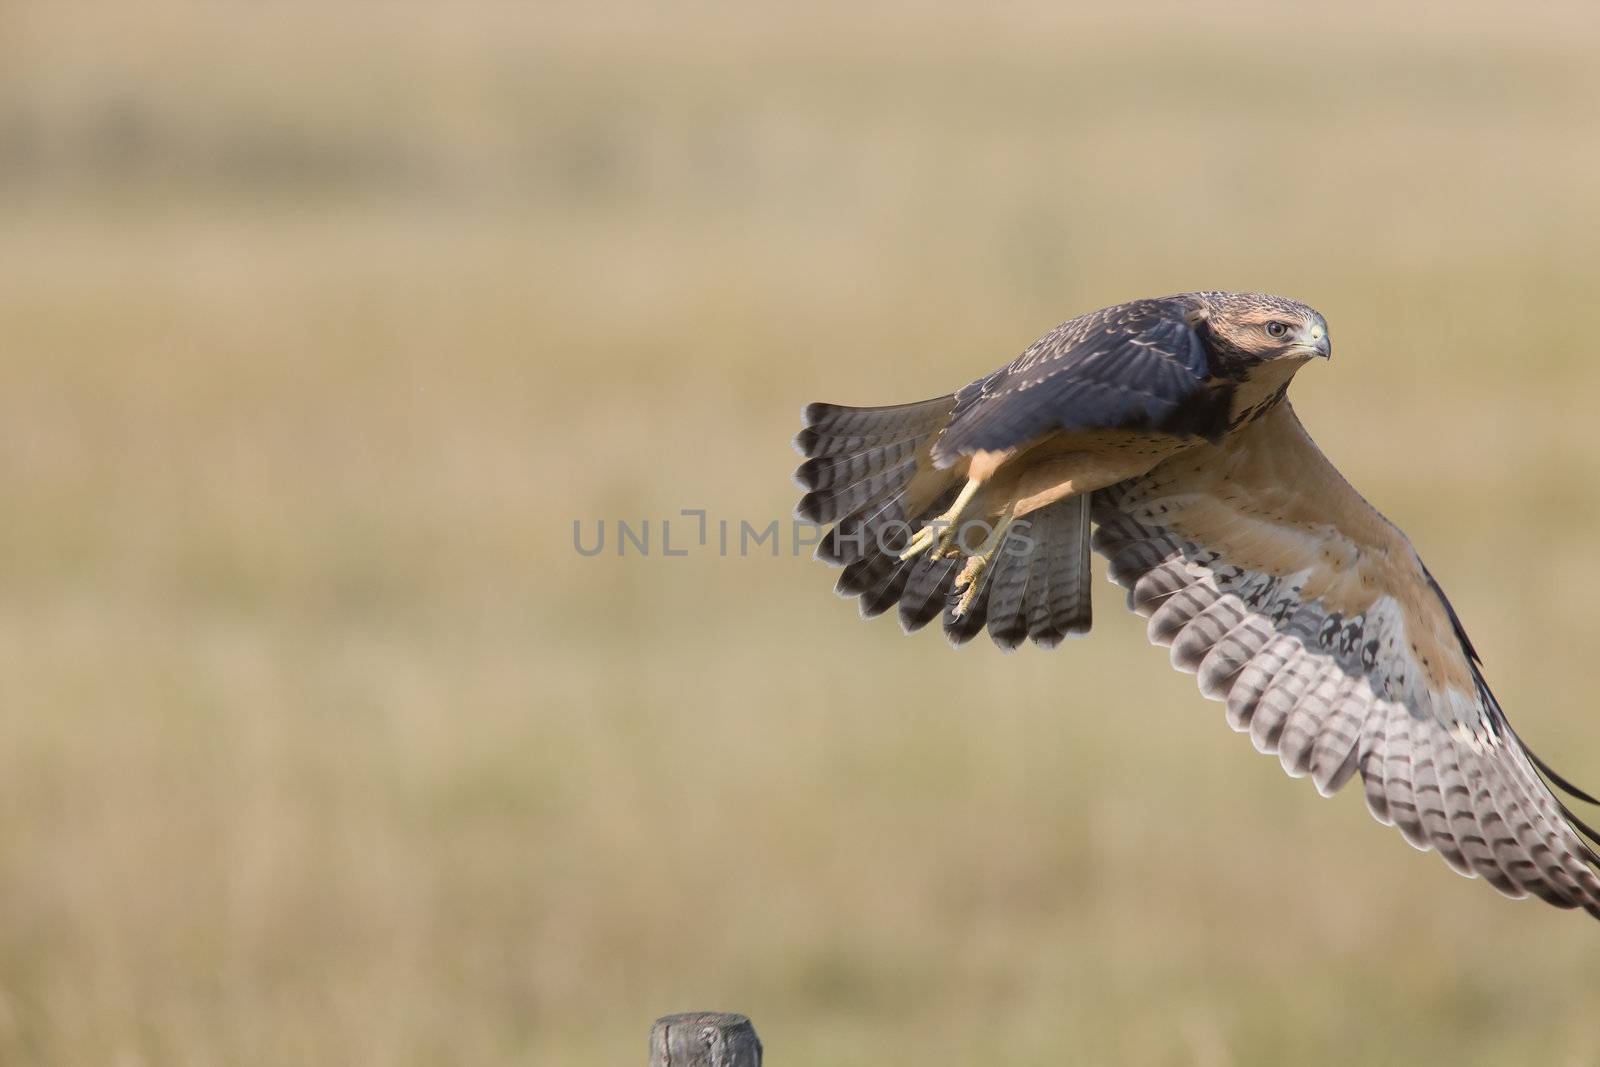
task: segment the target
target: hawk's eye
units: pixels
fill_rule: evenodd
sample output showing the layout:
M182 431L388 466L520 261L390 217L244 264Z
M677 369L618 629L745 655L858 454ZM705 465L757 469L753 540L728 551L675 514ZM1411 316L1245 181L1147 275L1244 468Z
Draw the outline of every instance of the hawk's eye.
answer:
M1273 338L1281 338L1286 336L1289 332L1290 327L1286 323L1279 321L1271 321L1265 324L1265 329L1269 336Z

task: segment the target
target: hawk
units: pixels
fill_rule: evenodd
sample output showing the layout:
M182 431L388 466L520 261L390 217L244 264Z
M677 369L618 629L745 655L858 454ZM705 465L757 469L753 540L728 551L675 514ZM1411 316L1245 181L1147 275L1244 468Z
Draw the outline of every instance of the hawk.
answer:
M1306 433L1285 394L1297 369L1332 352L1325 318L1303 303L1273 295L1209 291L1134 301L1092 312L1059 325L1002 368L949 395L905 405L857 408L818 403L806 406L796 445L801 452L799 517L831 527L818 544L817 557L843 568L836 588L870 617L895 607L907 633L940 617L947 637L958 646L983 630L1004 650L1030 639L1046 648L1090 630L1089 549L1096 549L1176 668L1196 674L1202 694L1225 704L1227 722L1296 777L1310 776L1319 792L1330 796L1359 773L1371 815L1470 878L1480 876L1509 897L1533 896L1600 917L1599 839L1555 793L1600 803L1556 774L1521 742L1489 687L1460 619L1408 540L1347 483Z

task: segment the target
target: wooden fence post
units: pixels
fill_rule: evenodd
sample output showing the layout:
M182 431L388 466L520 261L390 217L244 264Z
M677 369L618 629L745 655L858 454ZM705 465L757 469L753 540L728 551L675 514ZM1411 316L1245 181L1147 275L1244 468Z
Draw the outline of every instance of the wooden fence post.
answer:
M649 1067L761 1067L763 1048L750 1020L742 1015L730 1013L697 1013L669 1014L656 1020L651 1030Z

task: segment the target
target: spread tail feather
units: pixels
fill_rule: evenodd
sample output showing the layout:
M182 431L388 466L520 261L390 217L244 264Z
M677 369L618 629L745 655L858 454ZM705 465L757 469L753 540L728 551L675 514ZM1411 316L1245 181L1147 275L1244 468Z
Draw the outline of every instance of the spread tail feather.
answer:
M796 480L806 491L796 510L802 519L833 526L817 546L817 558L844 568L835 591L859 599L862 613L871 617L897 605L902 628L911 633L941 616L948 639L959 645L986 628L999 647L1010 650L1030 638L1046 648L1089 630L1091 622L1089 571L1089 496L1063 499L1019 519L981 579L982 585L964 615L954 615L955 585L964 561L959 557L937 558L927 552L905 561L898 557L915 532L950 508L965 478L962 468L937 469L931 458L932 446L948 421L955 397L946 396L913 404L869 409L812 403L804 411L805 426L794 441L806 460L796 472Z
M952 620L947 617L946 629L954 641L957 633L971 637L978 622L985 623L992 639L1003 649L1015 648L1028 638L1044 648L1053 648L1066 638L1087 635L1092 624L1089 547L1090 493L1062 499L1017 520L986 577L988 588L981 590L971 612L982 617L952 631Z
M837 524L818 549L818 557L839 564L851 564L863 558L866 547L886 538L904 537L903 525L916 517L955 480L951 474L935 470L929 458L930 445L947 422L955 399L949 395L917 403L890 407L856 408L814 403L803 409L804 427L795 439L795 446L807 459L795 472L795 481L806 491L795 510L800 518L821 524Z

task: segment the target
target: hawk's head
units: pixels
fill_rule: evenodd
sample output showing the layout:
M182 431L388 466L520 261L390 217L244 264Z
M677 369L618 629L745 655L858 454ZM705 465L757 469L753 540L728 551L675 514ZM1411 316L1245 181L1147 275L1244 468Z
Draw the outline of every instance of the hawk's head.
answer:
M1196 294L1196 311L1190 320L1206 337L1212 350L1214 364L1236 374L1246 374L1254 365L1288 358L1302 362L1316 356L1329 357L1331 350L1326 321L1317 311L1297 301L1274 295L1254 293L1207 292Z

